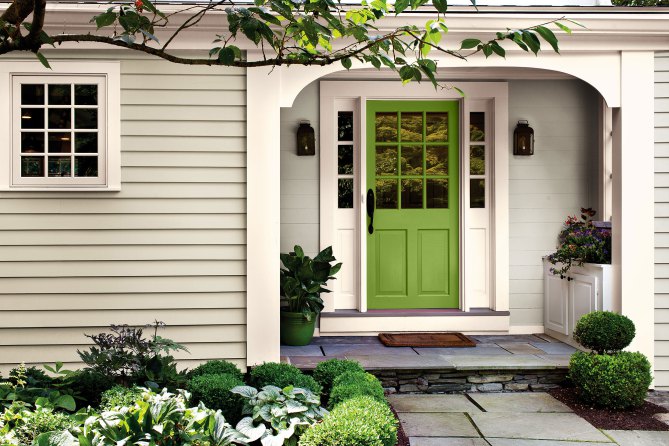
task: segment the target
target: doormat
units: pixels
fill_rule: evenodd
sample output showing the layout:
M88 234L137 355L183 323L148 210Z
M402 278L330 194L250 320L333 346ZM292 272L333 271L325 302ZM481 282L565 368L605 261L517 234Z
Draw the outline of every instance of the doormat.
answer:
M382 343L389 347L475 347L476 343L466 336L461 333L449 332L441 332L437 333L380 333L379 338Z

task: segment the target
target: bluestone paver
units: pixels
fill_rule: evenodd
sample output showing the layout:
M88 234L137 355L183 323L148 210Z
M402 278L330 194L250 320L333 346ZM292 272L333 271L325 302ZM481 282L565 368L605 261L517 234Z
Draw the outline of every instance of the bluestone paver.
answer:
M311 344L318 345L342 345L358 344L379 345L383 345L379 339L375 336L322 336L320 337L314 337L311 342Z
M669 432L651 431L625 431L613 430L604 432L611 437L620 446L665 446L669 445Z
M508 438L576 441L606 442L610 441L605 435L586 421L573 413L517 413L473 413L469 415L485 438Z
M508 342L506 343L499 343L498 345L502 348L513 354L520 354L524 355L531 354L545 354L545 352L539 349L528 343L518 343Z
M383 345L371 344L334 344L332 345L322 345L323 350L327 356L340 355L362 355L366 356L373 355L383 355L398 356L402 355L417 356L417 354L411 347L387 347Z
M441 413L456 412L478 412L480 411L465 395L453 394L451 395L389 395L388 399L397 412L410 412L414 413L429 412L437 412Z
M532 440L510 439L500 439L492 438L487 440L491 446L615 446L615 443L587 442L557 441L551 440Z
M473 393L468 395L487 412L516 413L565 413L572 412L570 408L546 393L513 393L497 394Z
M462 413L399 413L398 415L407 436L412 437L464 437L479 438L480 436L466 415Z
M452 363L447 357L439 355L402 355L398 356L384 355L367 355L369 356L350 354L345 354L346 359L354 360L358 362L367 370L391 369L395 370L402 369L416 369L420 370L425 369L435 369L446 370L455 369Z
M323 356L323 352L322 352L320 347L316 345L308 345L304 346L281 346L281 355L292 357L293 356Z
M319 363L327 360L336 358L340 359L344 359L343 357L323 356L289 356L289 363L301 369L306 370L313 370Z
M413 348L420 355L447 355L445 356L456 355L458 356L463 355L485 356L492 355L511 355L510 352L496 345L494 346L489 346L483 347L479 346L475 347L451 348L434 347L430 348Z
M579 350L569 345L561 343L534 342L533 342L532 345L537 348L549 354L554 355L558 354L565 355L569 355Z
M431 437L409 437L410 446L490 446L490 444L485 440L481 438L465 438Z
M516 342L523 343L542 342L546 342L545 340L536 336L532 335L473 335L469 337L481 343L495 343Z
M558 354L554 355L550 354L542 354L537 356L553 364L559 368L568 368L571 358L571 354L563 355L565 354Z

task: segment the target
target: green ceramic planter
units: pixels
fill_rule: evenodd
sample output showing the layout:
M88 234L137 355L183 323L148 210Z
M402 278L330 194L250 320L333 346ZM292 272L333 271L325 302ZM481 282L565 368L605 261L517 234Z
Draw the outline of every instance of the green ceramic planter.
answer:
M312 340L314 331L315 323L317 315L314 312L310 321L307 321L304 317L302 313L296 313L284 311L281 311L280 341L283 345L300 346L308 345Z

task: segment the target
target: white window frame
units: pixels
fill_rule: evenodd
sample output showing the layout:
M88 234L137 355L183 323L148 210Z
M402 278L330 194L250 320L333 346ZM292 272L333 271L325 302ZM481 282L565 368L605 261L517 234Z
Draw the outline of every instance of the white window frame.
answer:
M120 62L114 61L50 60L52 70L45 69L38 61L18 60L8 60L0 64L0 97L8 98L5 104L0 106L0 135L4 135L0 141L0 159L7 162L0 162L0 190L13 191L115 191L121 190L120 122ZM16 93L20 88L20 83L96 83L100 86L98 92L99 172L98 177L43 177L29 178L20 176L20 99Z

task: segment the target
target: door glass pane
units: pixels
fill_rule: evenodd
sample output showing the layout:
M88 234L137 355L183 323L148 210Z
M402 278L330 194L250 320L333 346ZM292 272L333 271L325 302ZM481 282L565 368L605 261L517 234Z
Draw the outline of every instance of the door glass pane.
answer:
M485 175L485 146L470 146L470 175Z
M406 142L421 142L423 139L423 113L401 113L401 141Z
M49 132L48 137L48 151L51 153L67 153L71 152L71 133Z
M71 129L71 108L49 108L48 111L48 127L52 129Z
M397 209L397 180L376 180L376 209Z
M21 84L21 103L24 105L44 105L44 85L40 84Z
M426 115L426 140L429 142L448 142L448 113L427 112Z
M402 146L401 169L402 175L422 175L423 169L423 151L422 146Z
M75 152L80 153L98 153L98 144L97 133L89 132L76 132L75 135Z
M340 178L338 181L338 208L353 208L353 179L344 179Z
M44 116L44 108L21 108L21 129L43 129L45 121Z
M27 156L21 158L21 177L44 177L44 157L39 157Z
M44 153L44 132L21 132L21 153Z
M338 174L342 174L346 175L353 174L353 145L339 145L338 148Z
M398 155L396 146L377 146L376 151L376 175L382 176L397 175L397 157Z
M426 208L448 208L448 179L426 179Z
M485 179L470 179L470 208L485 208Z
M48 101L49 105L71 105L71 85L60 85L52 84L48 86Z
M344 111L342 112L338 112L338 141L353 141L353 112L348 112Z
M376 131L376 142L393 142L397 141L397 113L377 113L375 125Z
M485 112L470 112L470 141L485 141Z
M415 209L423 207L423 181L420 179L408 179L406 180L402 180L402 186L401 199L402 209Z
M97 129L97 109L75 109L75 128L80 129Z
M48 159L48 177L67 177L71 176L71 157L54 157L50 156Z
M97 85L75 85L75 105L97 105Z
M75 159L75 176L80 177L98 177L98 156L76 156Z
M428 146L426 149L426 175L448 175L448 146Z

